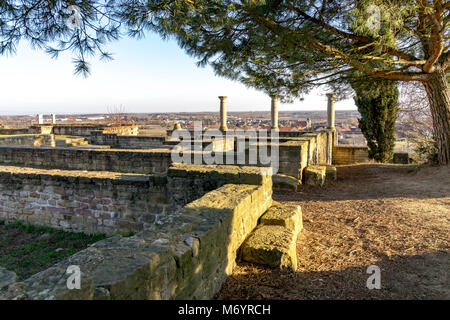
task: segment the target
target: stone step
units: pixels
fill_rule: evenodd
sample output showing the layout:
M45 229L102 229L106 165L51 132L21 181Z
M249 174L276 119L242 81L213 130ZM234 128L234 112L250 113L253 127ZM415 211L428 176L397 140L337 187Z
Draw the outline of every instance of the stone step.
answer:
M282 204L277 202L273 202L273 204L266 212L261 218L260 223L266 225L279 225L287 228L298 234L303 228L301 207L298 205L290 205Z
M333 181L337 180L337 171L336 167L328 165L321 166L309 166L305 168L304 177L305 175L305 184L313 186L323 186L326 181Z
M296 270L297 266L296 249L296 244L298 233L303 229L301 207L294 205L287 205L274 202L273 204L260 219L260 224L250 235L242 246L242 257L244 261L261 264L268 265L275 268Z
M323 186L325 182L326 176L326 166L307 166L304 171L305 183L306 185L315 186Z
M274 268L297 270L296 245L297 234L288 228L278 225L266 225L262 224L255 229L246 240L241 248L242 252L242 259L248 262L267 265Z
M299 183L301 185L301 181L293 177L285 175L279 174L277 174L272 176L273 186L273 190L278 190L297 191Z

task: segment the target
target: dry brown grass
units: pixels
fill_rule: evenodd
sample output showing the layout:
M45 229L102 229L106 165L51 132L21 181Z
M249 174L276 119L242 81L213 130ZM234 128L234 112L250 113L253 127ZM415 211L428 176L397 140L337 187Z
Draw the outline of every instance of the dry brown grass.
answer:
M411 166L366 164L368 165L338 166L338 181L329 184L322 188L303 187L300 193L275 193L274 199L281 202L301 205L303 211L304 229L297 240L298 272L283 272L252 264L240 263L216 297L220 299L450 299L450 171L449 167L429 167L418 170ZM381 268L381 290L370 290L366 289L367 267L373 263Z

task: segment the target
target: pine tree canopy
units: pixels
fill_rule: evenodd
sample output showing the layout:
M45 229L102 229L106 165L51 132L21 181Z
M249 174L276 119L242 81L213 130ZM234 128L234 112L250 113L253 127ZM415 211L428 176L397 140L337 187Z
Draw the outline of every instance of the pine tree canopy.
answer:
M122 7L125 20L129 22L128 26L137 34L147 29L153 30L165 36L174 36L188 53L199 59L199 65L211 64L218 75L234 79L271 94L277 93L286 96L298 96L314 86L343 80L356 69L370 75L389 79L411 81L426 81L435 69L447 70L450 63L448 55L448 11L450 4L444 1L390 0L375 0L335 1L331 0L303 1L259 0L235 1L231 0L215 1L160 1L160 9L155 9L157 1L138 1L134 0ZM139 12L146 12L145 17L139 17Z
M369 76L402 81L421 81L426 88L433 117L434 129L438 145L440 163L450 163L450 97L447 78L450 64L449 1L443 0L200 0L1 0L0 5L0 54L13 52L22 38L56 57L60 51L72 50L75 54L76 73L88 73L87 59L96 53L107 60L111 55L103 50L104 42L117 39L123 33L135 37L142 37L147 31L158 32L163 38L174 37L187 52L198 59L200 65L210 64L218 75L233 79L265 92L287 98L300 96L314 86L344 81L357 70Z

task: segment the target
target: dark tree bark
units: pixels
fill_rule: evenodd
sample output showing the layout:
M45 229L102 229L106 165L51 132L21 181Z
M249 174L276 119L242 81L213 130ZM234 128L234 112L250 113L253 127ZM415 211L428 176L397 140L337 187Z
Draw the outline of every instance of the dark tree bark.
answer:
M439 164L446 165L450 164L450 98L449 89L446 72L444 70L438 69L438 70L430 74L430 79L424 83L425 88L429 99L433 123L433 128L438 150L438 158Z

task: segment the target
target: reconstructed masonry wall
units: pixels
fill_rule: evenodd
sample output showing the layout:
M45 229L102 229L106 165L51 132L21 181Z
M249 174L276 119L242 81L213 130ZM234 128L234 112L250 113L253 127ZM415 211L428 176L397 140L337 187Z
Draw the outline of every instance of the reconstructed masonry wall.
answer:
M13 164L70 170L107 171L145 174L166 172L171 163L171 155L170 150L144 150L140 151L134 150L98 150L59 148L41 148L19 147L12 147L0 146L0 163L7 164Z
M72 231L90 233L105 233L109 234L119 231L139 231L158 220L159 216L164 215L172 209L171 201L167 196L166 179L162 177L130 174L119 174L105 172L93 174L81 171L69 171L36 169L7 166L0 166L0 220L13 221L20 221Z
M367 146L345 146L339 145L333 147L333 164L341 165L358 163L369 162L368 154L368 150Z
M196 155L200 155L200 159L205 164L212 164L204 157L212 154L208 152L185 152L186 159L172 159L171 149L129 150L88 150L60 148L42 148L12 147L0 146L0 163L7 164L15 164L72 170L107 171L146 174L166 172L173 162L179 163L187 159L191 163L195 163ZM308 133L298 138L292 138L268 139L269 156L271 144L279 145L279 173L291 176L301 180L304 168L309 165L324 164L331 164L332 131ZM255 164L249 161L249 155L251 151L247 149L244 161L240 163L236 152L232 151L226 152L214 152L214 157L208 158L219 160L218 164L268 166L268 163L264 164L259 161ZM230 139L223 141L214 141L219 145L223 144L227 148ZM258 149L262 144L258 143L254 146ZM231 163L226 159L232 159Z
M236 262L239 247L248 235L255 227L259 218L272 204L272 182L269 172L263 172L258 168L242 168L229 166L200 168L185 166L170 171L179 183L183 177L189 180L198 182L198 186L203 186L200 181L209 182L212 175L217 184L226 183L230 178L234 183L244 181L251 184L226 184L189 203L180 210L164 216L156 223L132 237L128 238L117 236L95 243L88 248L21 282L14 283L0 291L0 299L210 299L218 292L226 278L231 274ZM69 290L66 285L69 275L65 272L70 265L80 266L81 274L81 290Z
M28 128L28 133L41 134L52 134L59 135L80 136L87 137L96 131L100 131L107 134L130 135L136 135L139 133L139 129L137 125L123 125L109 126L102 124L45 124L41 125L35 125Z
M27 134L23 135L6 136L0 137L0 145L17 146L42 146L55 147L55 139L54 135L50 134Z
M95 131L91 133L90 139L90 143L96 145L108 145L112 147L116 147L134 149L146 149L154 147L159 147L163 146L166 137L158 137L136 136L122 136L115 134L105 134L101 131Z

